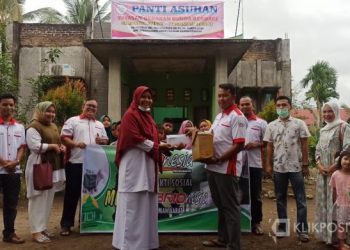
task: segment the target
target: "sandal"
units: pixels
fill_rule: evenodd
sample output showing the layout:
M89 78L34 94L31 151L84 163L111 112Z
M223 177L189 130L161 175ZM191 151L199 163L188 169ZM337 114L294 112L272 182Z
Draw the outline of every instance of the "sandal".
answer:
M39 234L38 234L34 236L33 236L32 240L37 243L44 244L49 243L51 242L50 238L49 238L45 235L41 233Z
M55 234L51 232L46 229L47 230L42 231L41 233L46 236L50 238L56 237L55 236Z
M206 247L213 247L226 248L226 244L225 243L218 240L216 239L214 239L212 240L203 241L202 244L202 245Z
M309 240L310 240L308 235L306 234L299 234L299 240L304 243L309 242Z
M62 236L70 236L71 232L70 228L62 228L60 234Z
M253 227L253 228L252 232L256 235L263 235L263 230L260 224L255 224Z

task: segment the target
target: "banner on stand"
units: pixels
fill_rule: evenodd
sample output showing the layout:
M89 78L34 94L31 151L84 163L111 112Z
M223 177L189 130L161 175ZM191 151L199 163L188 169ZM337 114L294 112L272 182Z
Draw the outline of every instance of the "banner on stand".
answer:
M205 165L198 162L192 162L192 153L188 150L181 150L179 151L174 151L170 157L165 157L164 162L164 171L159 177L158 211L159 225L159 232L217 232L217 210L212 201L206 175ZM81 222L80 233L104 233L113 232L115 215L117 204L117 169L114 164L115 154L115 147L109 146L89 145L86 149L83 167L81 203ZM251 217L250 212L249 189L249 181L243 181L244 189L248 193L243 195L245 204L241 204L241 228L243 232L250 232L250 225Z

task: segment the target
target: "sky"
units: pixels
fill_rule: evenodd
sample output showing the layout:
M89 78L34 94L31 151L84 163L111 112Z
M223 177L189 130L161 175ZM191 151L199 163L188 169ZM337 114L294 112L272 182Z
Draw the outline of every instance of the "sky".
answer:
M300 81L307 73L308 69L318 61L322 60L328 61L330 65L336 69L338 73L338 83L337 90L340 96L339 103L350 105L350 61L350 0L243 0L243 10L244 38L269 39L286 38L290 38L290 54L292 65L292 86L300 85ZM26 0L24 8L25 12L44 7L52 7L64 13L65 9L62 0ZM238 0L225 0L232 2L232 6L237 6ZM233 20L235 20L236 12L234 9L233 13ZM231 25L235 26L235 22Z

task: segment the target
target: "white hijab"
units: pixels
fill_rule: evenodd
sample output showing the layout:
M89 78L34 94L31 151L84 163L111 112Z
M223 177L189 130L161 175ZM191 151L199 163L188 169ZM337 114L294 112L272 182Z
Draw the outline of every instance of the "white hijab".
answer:
M330 102L325 103L322 108L322 112L326 105L330 107L332 110L335 116L334 120L331 122L324 121L326 122L326 125L320 131L329 130L345 122L340 119L340 109L337 103L333 102L330 101Z

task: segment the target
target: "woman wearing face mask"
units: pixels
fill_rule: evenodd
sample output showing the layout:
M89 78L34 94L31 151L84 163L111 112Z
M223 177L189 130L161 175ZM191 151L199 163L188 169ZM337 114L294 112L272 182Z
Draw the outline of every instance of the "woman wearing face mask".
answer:
M46 101L36 105L32 121L29 126L26 135L27 145L30 151L30 155L27 162L25 173L27 191L29 222L33 241L40 243L48 243L52 241L49 239L55 235L48 231L48 223L55 192L63 189L65 180L65 175L63 161L63 157L65 150L65 146L61 144L60 136L57 126L53 123L56 113L56 107L52 102ZM40 191L34 189L33 180L33 165L43 161L47 161L53 166L53 186L51 189Z
M153 103L151 90L147 87L143 86L139 86L134 93L132 102L121 121L120 134L118 139L117 148L116 163L119 169L118 176L118 182L117 209L112 243L113 247L121 250L128 249L157 249L159 246L157 222L158 218L158 204L157 200L158 180L158 173L161 169L162 164L161 151L166 152L170 150L170 145L159 141L157 128L150 111Z
M350 142L350 128L348 124L340 119L340 110L338 105L333 102L327 102L322 109L323 120L326 124L320 131L320 137L316 149L315 157L317 162L317 166L319 171L317 175L316 186L316 195L315 199L316 203L315 223L320 226L315 232L316 238L323 241L328 244L335 244L335 235L332 236L332 230L329 230L333 222L332 214L333 202L333 195L332 190L328 184L332 174L336 169L336 162L335 157L336 153L342 151Z

